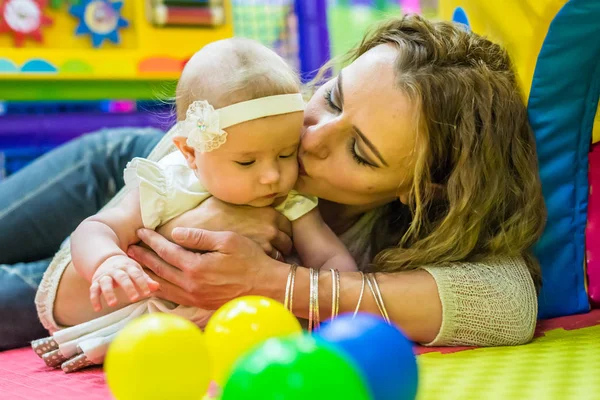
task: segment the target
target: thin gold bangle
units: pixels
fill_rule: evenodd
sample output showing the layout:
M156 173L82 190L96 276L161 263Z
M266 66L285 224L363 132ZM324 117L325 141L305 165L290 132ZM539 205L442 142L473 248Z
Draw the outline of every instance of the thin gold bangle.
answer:
M332 279L332 297L331 316L331 320L333 320L337 317L339 310L340 285L340 280L339 271L335 269L331 269Z
M335 311L336 317L338 316L339 312L339 308L341 289L341 280L340 273L337 269L336 272L336 279L337 293Z
M309 269L309 309L308 330L310 332L312 332L313 328L313 319L314 317L313 312L314 312L313 308L314 286L313 281L314 269L310 268Z
M317 269L315 275L315 285L316 287L315 292L316 300L315 298L316 315L315 324L315 328L318 329L320 328L320 322L319 301L319 281L320 271L321 270Z
M296 270L298 266L297 264L291 264L287 279L285 295L284 302L284 307L293 313L293 301L294 285Z
M319 293L318 287L319 279L319 270L311 268L309 272L309 279L310 283L309 294L309 320L308 331L311 332L316 329L320 326L319 305L319 301L318 297Z
M359 310L363 297L365 286L365 279L366 281L365 274L361 271L359 271L361 275L362 280L361 289L357 305L353 315L353 319L357 314Z
M319 304L319 287L318 289L320 270L318 269L313 269L312 280L312 302L313 318L311 326L311 331L318 329L320 325Z
M385 321L389 324L391 323L382 295L378 282L374 273L369 274L369 278L368 282L371 290L381 314Z

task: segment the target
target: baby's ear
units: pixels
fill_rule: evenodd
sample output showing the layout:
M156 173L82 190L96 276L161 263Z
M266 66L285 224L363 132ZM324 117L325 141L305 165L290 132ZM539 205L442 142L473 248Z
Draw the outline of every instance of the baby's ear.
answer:
M178 136L173 138L173 142L180 151L184 156L187 162L188 166L192 169L196 170L195 157L195 149L187 145L187 138Z

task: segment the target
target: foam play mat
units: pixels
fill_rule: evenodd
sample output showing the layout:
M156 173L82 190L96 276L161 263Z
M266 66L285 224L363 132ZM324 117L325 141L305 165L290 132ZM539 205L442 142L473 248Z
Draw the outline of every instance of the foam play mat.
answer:
M586 314L541 321L536 332L536 338L528 345L513 347L487 348L429 348L417 347L420 376L418 400L451 399L542 399L546 400L591 399L600 399L600 310ZM0 399L38 400L44 398L71 400L84 398L88 400L109 400L111 396L106 386L102 369L94 368L70 374L50 369L28 348L0 353Z

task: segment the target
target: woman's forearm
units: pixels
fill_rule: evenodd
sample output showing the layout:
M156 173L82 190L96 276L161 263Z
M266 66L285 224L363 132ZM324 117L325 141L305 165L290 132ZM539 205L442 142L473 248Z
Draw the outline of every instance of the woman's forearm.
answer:
M442 308L435 280L428 272L421 270L385 274L380 272L376 275L390 319L406 333L411 340L423 343L428 343L435 339L441 327L442 315ZM340 272L340 288L339 313L354 312L360 295L362 284L361 274L357 272ZM310 284L309 286L309 270L305 268L298 268L296 273L293 297L293 313L300 318L308 318ZM259 279L263 283L256 293L284 302L286 284L289 270L283 263L272 269L269 279ZM331 317L332 295L332 276L330 270L322 270L319 277L319 315L321 320L326 320ZM379 315L379 310L368 285L365 284L363 297L359 310Z

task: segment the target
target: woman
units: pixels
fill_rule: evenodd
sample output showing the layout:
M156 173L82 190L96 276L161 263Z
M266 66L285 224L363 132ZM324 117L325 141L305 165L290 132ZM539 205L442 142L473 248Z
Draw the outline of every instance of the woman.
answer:
M537 312L535 285L540 273L528 250L541 234L545 212L538 175L534 140L508 57L500 47L448 23L430 23L416 16L390 21L369 34L348 58L350 62L339 75L319 88L307 106L299 159L301 170L299 190L321 198L320 209L326 222L340 237L365 271L375 272L389 317L417 342L439 345L503 345L525 343L532 338ZM130 255L154 272L153 277L162 284L158 296L177 303L213 309L240 295L261 294L283 301L290 267L264 254L290 251L289 227L270 210L238 208L211 200L164 226L160 233L176 241L175 245L156 233L140 230L139 236L154 252L138 246L130 247ZM50 330L96 318L87 300L89 283L79 277L69 263L68 250L53 265L64 264L47 275L37 300L41 319ZM353 311L361 298L360 311L380 312L375 297L365 290L361 273L341 273L340 312ZM308 317L309 270L298 267L293 294L294 313L300 317ZM319 280L320 316L325 320L331 312L332 274L322 273Z

